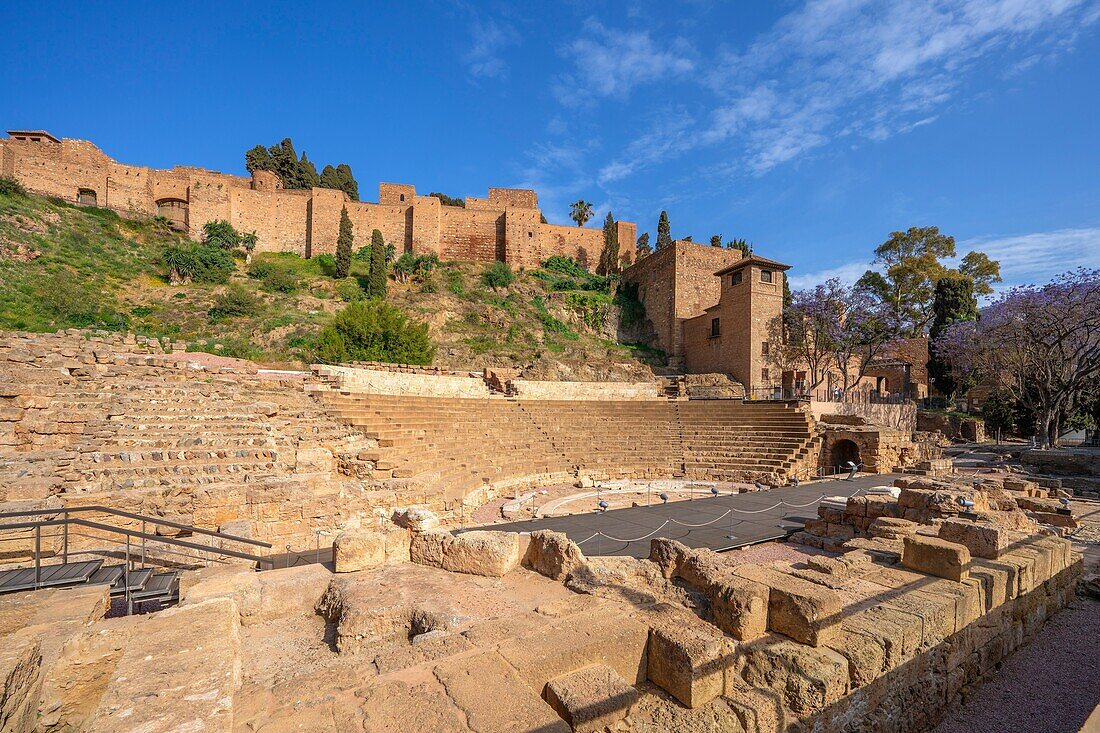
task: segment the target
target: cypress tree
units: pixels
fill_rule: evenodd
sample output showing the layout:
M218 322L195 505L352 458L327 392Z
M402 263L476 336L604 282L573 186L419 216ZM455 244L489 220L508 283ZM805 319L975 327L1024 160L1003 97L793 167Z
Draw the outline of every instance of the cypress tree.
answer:
M710 241L710 246L719 248L723 247L722 238L722 234L715 234L711 236Z
M350 270L353 240L353 228L346 207L342 207L336 250L336 263L335 278L340 279L346 278Z
M932 344L930 357L927 367L933 385L944 395L951 398L960 386L956 381L948 363L937 355L935 345L936 341L950 325L960 322L978 320L979 314L976 299L973 294L974 284L970 277L956 275L943 278L936 283L933 305L933 319L930 326L929 337Z
M316 187L319 183L319 177L317 173L316 168L312 162L308 160L304 150L298 164L298 188L309 188Z
M341 183L340 188L346 192L352 201L359 201L359 191L357 182L349 165L342 163L336 167L337 180Z
M650 244L650 236L648 232L644 232L637 238L636 245L637 257L639 259L652 253L652 248Z
M670 233L670 222L666 211L662 210L657 227L657 233L656 250L659 251L671 245L673 240Z
M609 275L618 270L619 247L616 225L612 213L608 211L603 227L604 243L600 258L599 269L600 274Z
M371 258L369 276L369 295L373 298L385 298L387 283L385 244L382 233L377 228L372 231L371 248Z

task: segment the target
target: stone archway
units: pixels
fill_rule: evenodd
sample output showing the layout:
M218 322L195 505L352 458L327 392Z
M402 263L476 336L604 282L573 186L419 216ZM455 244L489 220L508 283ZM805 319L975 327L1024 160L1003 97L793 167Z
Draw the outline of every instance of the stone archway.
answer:
M841 438L834 442L830 452L830 465L837 467L845 467L849 461L857 465L861 464L861 460L859 448L854 441L846 438Z
M79 188L77 198L79 204L93 206L97 206L97 193L94 189L86 188Z
M173 229L180 231L188 231L188 203L182 199L170 198L165 198L156 201L157 215L165 218Z

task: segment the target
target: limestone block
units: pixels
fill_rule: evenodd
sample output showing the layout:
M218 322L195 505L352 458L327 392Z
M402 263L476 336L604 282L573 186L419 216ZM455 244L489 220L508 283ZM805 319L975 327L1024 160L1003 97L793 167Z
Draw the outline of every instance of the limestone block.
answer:
M340 532L334 539L333 546L335 572L340 573L370 570L383 566L386 562L386 535L380 531L364 529L351 529Z
M413 563L434 567L442 567L445 547L455 539L449 532L441 531L425 531L413 536L410 547L410 558Z
M505 641L499 648L500 653L516 669L531 688L541 692L550 680L594 664L604 664L614 669L630 684L637 685L646 680L648 628L628 618L609 616L607 610L601 607L559 619L536 633Z
M691 550L678 541L659 537L651 540L649 560L658 564L664 577L670 579L679 575L681 569Z
M729 557L710 549L690 550L682 565L679 575L685 582L711 596L725 579L731 575L733 566L730 561Z
M740 674L749 685L774 690L782 695L787 708L798 715L809 715L841 699L849 690L848 660L831 649L807 647L782 638L773 636L758 640L740 648L743 661Z
M579 546L568 538L565 534L546 530L538 530L530 534L530 540L524 558L524 565L547 577L556 580L563 580L572 572L584 564L584 556Z
M968 577L968 567L971 555L965 546L937 538L915 535L904 538L902 561L904 567L931 575L959 582Z
M589 733L602 730L624 718L639 696L635 688L626 683L615 670L603 664L597 664L552 680L547 686L546 698L549 703L576 733Z
M913 534L917 528L917 523L904 519L884 516L873 519L868 528L868 533L872 538L895 539L901 539L906 536Z
M385 550L386 562L390 564L410 562L411 554L411 544L412 536L409 530L398 527L391 527L385 534Z
M413 507L400 514L396 518L399 524L406 527L414 532L422 532L438 528L440 524L440 520L436 514L428 509L420 507Z
M22 733L34 729L40 691L42 654L38 638L32 631L24 630L5 637L0 645L0 732Z
M260 585L260 606L258 616L260 622L299 616L305 617L315 613L315 608L331 582L333 573L319 563L295 567L265 571L257 574Z
M715 623L718 627L738 640L746 641L761 637L767 630L769 598L770 590L768 586L752 580L735 576L727 579L721 584L711 600L710 610Z
M519 563L519 539L517 533L489 531L472 531L457 535L443 547L442 568L449 571L494 577L501 577L517 567Z
M732 643L715 630L699 625L674 625L670 624L650 629L647 674L649 679L690 708L701 707L724 692L726 669L732 667L734 660Z
M837 592L809 581L791 576L772 568L754 565L743 565L735 569L737 576L761 583L769 587L768 628L805 644L817 646L828 642L838 626L842 602Z
M995 559L1020 535L1000 526L991 524L949 519L944 521L940 526L938 533L939 538L951 542L964 545L973 557L987 559Z
M543 733L569 733L570 728L538 694L527 686L520 677L496 652L486 651L478 654L445 661L434 668L434 674L446 689L448 695L465 714L467 723L472 730L505 733L528 730Z
M306 473L321 473L330 474L334 470L335 464L333 453L328 449L318 446L298 446L296 453L295 473L299 474Z
M242 624L249 625L259 621L261 588L259 574L251 568L240 566L213 566L194 570L185 571L180 581L180 606L193 605L217 598L229 598L234 601L239 612Z

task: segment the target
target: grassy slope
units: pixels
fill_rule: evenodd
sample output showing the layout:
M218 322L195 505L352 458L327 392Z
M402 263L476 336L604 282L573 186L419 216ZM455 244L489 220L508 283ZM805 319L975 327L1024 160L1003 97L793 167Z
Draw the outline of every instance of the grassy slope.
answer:
M214 319L209 312L226 285L170 285L162 261L163 251L182 238L155 220L128 221L105 209L83 208L36 196L0 197L0 330L51 331L71 327L106 328L186 341L191 349L249 358L268 363L300 363L311 338L354 292L351 282L366 275L366 262L353 260L352 278L340 284L325 273L321 262L288 255L257 255L295 274L300 284L295 292L271 292L240 263L230 282L262 298L262 306L252 315ZM482 284L483 264L445 263L423 282L389 283L389 300L428 322L439 348L436 363L457 368L526 367L531 374L551 377L620 378L660 355L619 344L599 334L607 295L553 291L552 277L523 272L510 287L495 290Z

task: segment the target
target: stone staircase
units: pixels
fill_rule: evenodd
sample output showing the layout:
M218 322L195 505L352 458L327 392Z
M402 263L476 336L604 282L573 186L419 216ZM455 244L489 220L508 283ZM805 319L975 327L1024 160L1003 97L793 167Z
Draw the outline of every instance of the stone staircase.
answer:
M378 450L367 457L374 460L373 478L407 479L429 495L441 494L445 508L480 503L506 487L585 474L597 479L678 477L733 481L784 480L814 452L813 420L795 405L783 403L754 403L731 400L568 401L526 400L498 397L476 399L366 394L329 388L312 392L332 415L378 442Z

